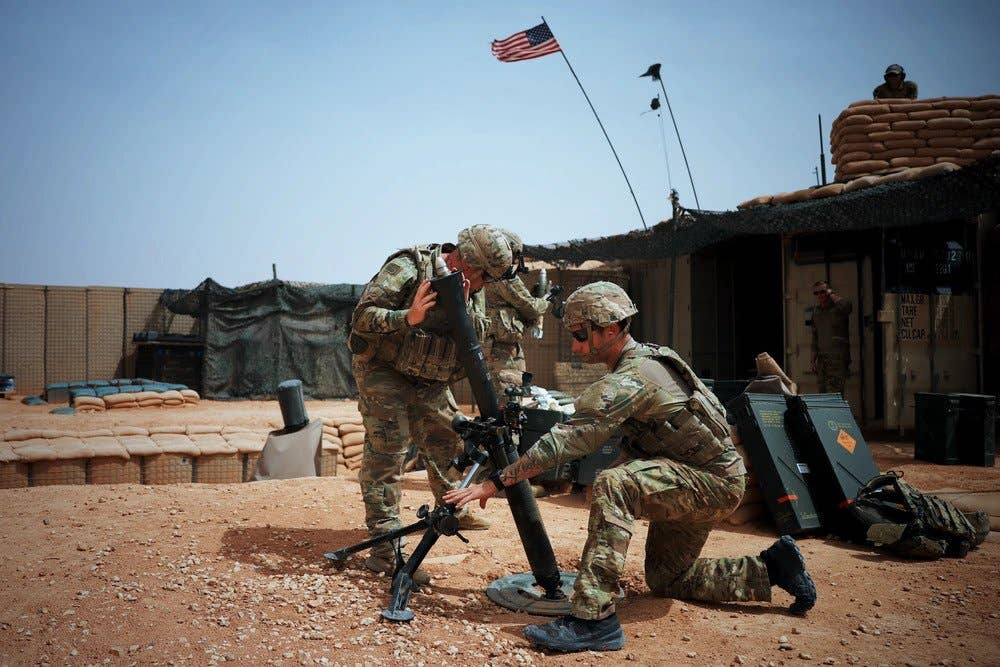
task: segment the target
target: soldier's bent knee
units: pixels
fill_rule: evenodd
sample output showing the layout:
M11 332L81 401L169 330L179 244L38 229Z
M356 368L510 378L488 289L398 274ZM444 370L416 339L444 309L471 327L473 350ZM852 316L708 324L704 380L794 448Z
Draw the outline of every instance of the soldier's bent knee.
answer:
M613 497L619 495L625 485L630 481L630 477L627 471L622 468L615 467L606 469L602 471L597 475L593 485L593 496L595 500L599 498L608 497Z

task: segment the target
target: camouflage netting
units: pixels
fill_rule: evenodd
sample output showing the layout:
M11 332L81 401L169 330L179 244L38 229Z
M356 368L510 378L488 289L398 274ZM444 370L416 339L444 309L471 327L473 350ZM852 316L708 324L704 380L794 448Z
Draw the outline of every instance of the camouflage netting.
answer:
M676 225L671 221L663 221L647 231L633 231L626 234L546 245L529 245L525 247L525 256L546 262L563 260L576 264L589 260L650 259L689 254L711 245L746 235L814 233L912 226L969 218L983 213L1000 210L1000 157L992 157L956 171L920 180L878 185L833 197L796 203L754 207L739 211L719 212L688 210Z
M354 397L357 393L346 342L352 312L363 286L347 284L330 285L286 282L274 280L233 288L224 287L209 278L192 290L166 290L161 297L165 306L174 313L202 318L206 340L203 370L203 396L214 399L257 398L273 397L281 380L300 378L306 397L316 399Z

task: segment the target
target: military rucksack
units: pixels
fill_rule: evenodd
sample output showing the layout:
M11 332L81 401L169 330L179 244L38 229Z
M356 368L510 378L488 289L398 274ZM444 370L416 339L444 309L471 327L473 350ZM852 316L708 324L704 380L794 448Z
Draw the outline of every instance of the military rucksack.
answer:
M964 557L970 549L982 543L989 531L989 519L985 512L964 513L946 500L921 492L902 480L902 473L890 472L875 477L860 489L855 499L848 507L848 538L882 547L900 556L921 559L935 559L943 556Z

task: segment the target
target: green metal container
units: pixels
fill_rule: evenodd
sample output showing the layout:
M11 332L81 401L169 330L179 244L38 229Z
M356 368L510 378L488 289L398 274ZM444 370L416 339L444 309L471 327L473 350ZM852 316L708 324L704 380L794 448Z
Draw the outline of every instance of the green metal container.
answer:
M810 487L811 469L786 433L785 424L786 403L784 395L743 393L734 399L730 408L734 414L742 443L773 519L780 534L799 534L822 528L822 521L814 503Z
M824 525L831 529L844 526L844 522L850 520L842 514L853 502L862 486L878 475L879 470L848 404L838 393L786 396L786 428L811 470L810 488L817 508L823 517Z
M933 463L950 465L960 463L957 433L957 425L959 414L959 397L953 394L915 393L915 458Z
M992 468L995 464L997 407L997 397L990 395L983 395L958 393L953 395L959 398L959 410L957 426L958 455L961 464Z

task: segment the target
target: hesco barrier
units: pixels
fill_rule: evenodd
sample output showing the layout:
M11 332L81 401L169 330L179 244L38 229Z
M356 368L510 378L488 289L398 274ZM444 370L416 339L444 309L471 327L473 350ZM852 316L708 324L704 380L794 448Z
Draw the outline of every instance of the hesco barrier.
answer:
M161 289L114 287L77 287L7 284L0 284L0 372L14 376L17 394L39 394L47 383L90 378L109 378L133 375L135 346L131 339L134 332L148 330L174 334L199 334L199 323L194 317L170 313L160 304Z

